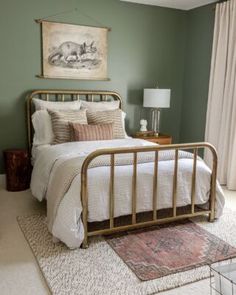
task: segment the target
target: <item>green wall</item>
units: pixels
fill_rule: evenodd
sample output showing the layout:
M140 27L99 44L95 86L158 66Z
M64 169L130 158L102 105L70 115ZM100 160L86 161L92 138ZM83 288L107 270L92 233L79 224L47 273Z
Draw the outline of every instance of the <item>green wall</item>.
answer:
M1 53L0 61L0 173L4 173L2 157L2 150L9 148L26 148L25 105L25 99L27 92L34 89L43 88L95 89L114 90L121 94L124 100L124 108L127 113L127 129L130 134L138 129L140 116L146 117L147 113L142 108L142 92L144 87L154 87L158 81L159 87L167 87L172 89L171 109L163 111L162 122L162 130L174 136L175 141L179 141L179 133L181 121L181 106L183 94L184 61L186 37L186 12L175 10L127 3L116 0L33 0L9 0L1 3L0 16ZM78 24L93 25L98 25L96 21L83 16L79 12L89 15L92 19L96 19L105 26L113 28L109 35L109 77L112 81L106 82L55 80L45 80L34 77L41 72L40 31L39 25L35 23L34 19L70 10L76 7L79 11L50 18L50 20L61 21Z
M214 5L210 5L192 10L187 14L187 33L186 56L185 65L184 88L184 93L182 105L181 125L180 132L180 142L195 142L204 140L208 93L210 69L212 44L214 27Z

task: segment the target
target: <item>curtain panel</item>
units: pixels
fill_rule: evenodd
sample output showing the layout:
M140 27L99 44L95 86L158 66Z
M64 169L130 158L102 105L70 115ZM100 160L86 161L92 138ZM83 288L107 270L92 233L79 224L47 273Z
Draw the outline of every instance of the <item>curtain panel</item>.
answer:
M217 148L219 160L218 175L220 183L225 185L232 190L236 190L236 0L230 0L216 5L214 33L211 66L209 91L206 126L205 135L205 140L213 144ZM209 164L209 154L205 153L205 161Z

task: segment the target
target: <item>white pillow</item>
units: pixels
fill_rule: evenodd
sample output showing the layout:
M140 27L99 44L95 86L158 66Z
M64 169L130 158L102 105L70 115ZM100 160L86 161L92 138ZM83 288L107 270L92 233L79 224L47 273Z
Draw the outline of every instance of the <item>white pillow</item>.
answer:
M125 127L125 122L126 114L123 110L122 112L122 124L125 134L125 138L130 138L127 134Z
M48 110L46 109L55 110L79 110L81 106L81 102L78 100L74 101L60 102L62 101L57 102L51 101L45 101L40 99L34 98L32 100L34 104L35 108L36 111L41 110Z
M119 108L120 101L108 101L110 102L105 101L97 102L81 101L81 108L84 108L88 110L93 112L98 111L115 110Z
M34 128L35 134L34 132L33 145L36 146L43 145L52 143L54 139L54 136L52 126L51 118L47 110L38 110L40 111L36 111L32 116L32 123Z

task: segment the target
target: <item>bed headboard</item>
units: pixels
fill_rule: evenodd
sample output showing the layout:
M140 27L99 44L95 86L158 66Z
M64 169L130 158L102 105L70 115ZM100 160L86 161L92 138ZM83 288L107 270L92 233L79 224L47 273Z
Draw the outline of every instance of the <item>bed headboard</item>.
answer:
M110 91L90 90L34 90L28 95L27 100L27 127L28 141L28 145L29 149L31 149L33 138L33 128L32 124L31 117L34 112L34 107L32 103L32 98L36 98L48 101L71 101L75 100L98 101L108 101L117 100L120 102L119 107L122 108L122 100L119 94L115 92Z

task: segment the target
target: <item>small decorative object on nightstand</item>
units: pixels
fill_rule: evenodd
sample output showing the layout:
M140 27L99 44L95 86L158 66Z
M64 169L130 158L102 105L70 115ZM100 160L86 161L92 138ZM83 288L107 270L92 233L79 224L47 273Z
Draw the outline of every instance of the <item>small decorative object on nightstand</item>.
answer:
M147 130L147 120L143 119L140 120L140 124L141 128L140 126L140 132L146 132Z
M6 150L2 153L4 153L4 157L6 173L6 186L8 191L20 191L25 190L29 188L30 180L31 169L30 162L30 158L29 154L27 150L19 149L9 149L11 150Z
M172 142L172 137L170 135L160 134L157 136L154 135L153 132L147 131L149 132L137 132L134 136L134 138L144 139L145 140L159 144L163 145L167 144L171 144Z

